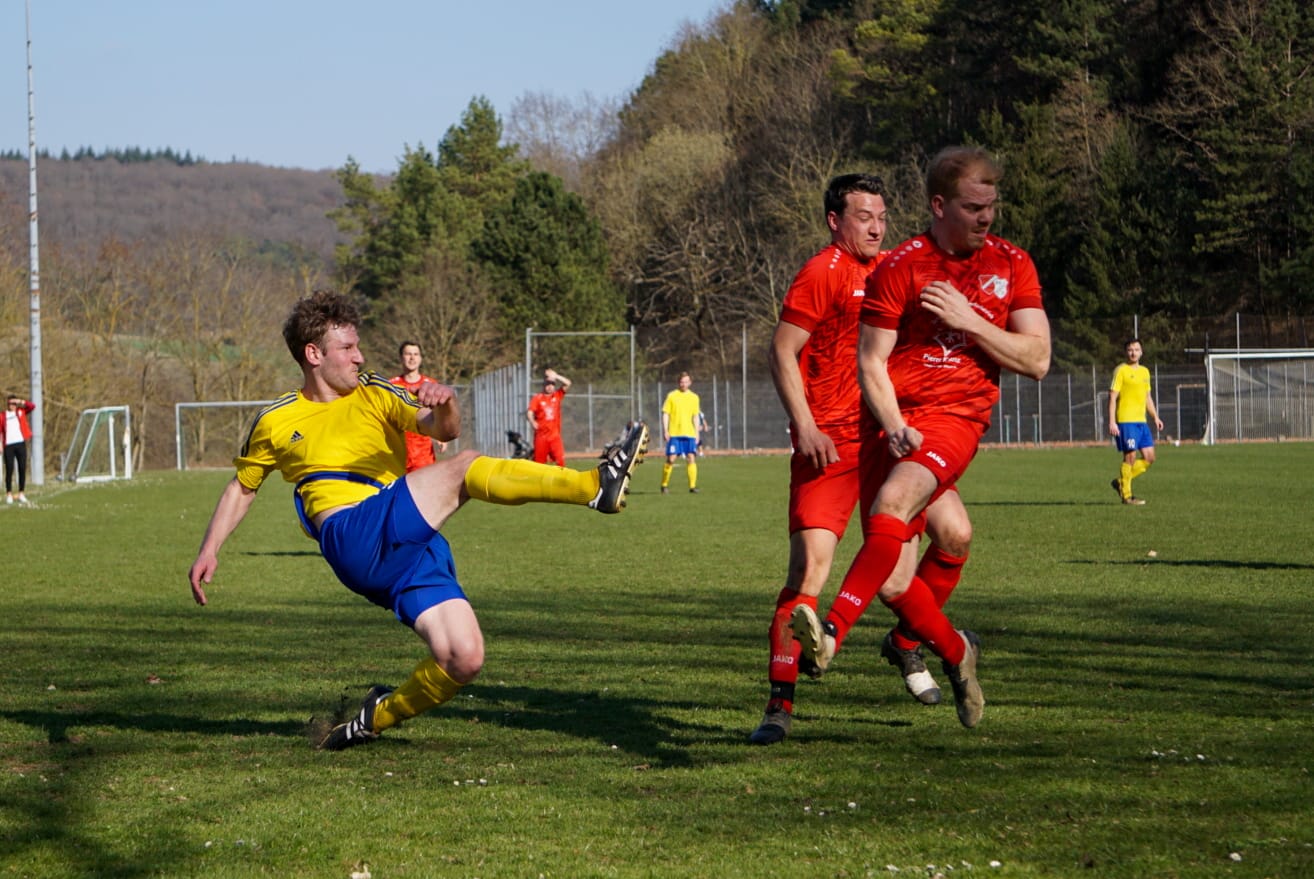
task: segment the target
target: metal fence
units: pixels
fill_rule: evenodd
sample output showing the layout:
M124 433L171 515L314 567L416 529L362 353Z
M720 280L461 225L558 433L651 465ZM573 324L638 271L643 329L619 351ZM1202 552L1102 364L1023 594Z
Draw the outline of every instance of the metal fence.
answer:
M1093 367L1089 372L1051 374L1039 382L1005 372L984 443L1005 445L1099 444L1108 442L1108 388L1113 370ZM1314 360L1282 367L1273 364L1252 368L1242 381L1217 381L1213 441L1314 439ZM788 420L769 378L715 377L694 385L710 427L703 443L712 450L788 449ZM1210 442L1210 400L1208 376L1204 364L1151 366L1152 394L1164 426L1161 441ZM639 381L637 409L650 424L659 424L661 405L674 382ZM566 432L567 449L594 449L577 430ZM565 409L568 428L576 410ZM624 415L616 416L616 425L624 425Z
M1214 395L1211 403L1206 365L1151 366L1152 393L1165 427L1160 441L1213 442L1314 439L1314 358L1270 362L1228 361L1214 364ZM1092 368L1089 372L1052 374L1037 382L1005 372L984 443L1004 445L1100 444L1110 442L1107 423L1108 387L1113 370ZM769 378L738 376L714 376L694 382L710 429L704 438L705 449L725 451L783 451L789 449L788 420ZM578 378L563 401L562 434L568 454L593 455L622 432L634 411L655 427L660 424L662 403L676 382L650 379L636 381L632 399L628 380L593 382ZM457 387L464 418L463 437L448 449L474 448L494 456L510 456L514 450L506 433L519 433L527 445L533 442L526 415L527 385L523 363L477 377L470 386ZM211 431L223 453L215 461L227 464L243 432L235 428ZM188 443L188 455L205 445L194 440ZM198 460L187 465L216 466L216 462Z
M1094 369L1084 374L1053 374L1038 382L1007 373L1001 379L1001 393L983 442L994 444L1083 444L1108 442L1107 424L1108 386L1112 372ZM727 451L782 450L789 448L788 421L769 378L713 376L694 385L710 428L703 442L708 449ZM626 383L577 383L563 401L563 438L569 453L596 452L622 430L632 412ZM507 448L506 431L513 430L529 437L523 369L519 364L475 379L468 420L476 426L467 432L481 450L495 454ZM1152 392L1165 427L1164 440L1201 441L1206 435L1209 407L1204 366L1152 367ZM634 410L653 426L660 424L662 402L676 383L651 379L637 382ZM1251 431L1246 438L1257 439L1262 432Z

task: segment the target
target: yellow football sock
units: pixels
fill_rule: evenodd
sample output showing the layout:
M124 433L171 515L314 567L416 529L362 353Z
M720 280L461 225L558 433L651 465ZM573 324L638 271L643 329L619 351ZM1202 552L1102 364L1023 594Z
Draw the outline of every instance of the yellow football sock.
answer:
M517 505L535 501L578 504L588 504L598 493L600 482L598 469L580 471L537 463L522 459L503 459L481 456L472 462L466 473L464 482L467 493L473 498L498 504Z
M1123 463L1120 467L1120 477L1119 481L1121 494L1123 498L1127 498L1131 496L1131 482L1134 477L1132 464Z
M419 663L406 682L377 703L374 714L374 732L380 732L407 719L418 715L453 698L463 685L453 679L430 657Z
M696 488L697 480L697 464L691 460L687 465L688 481L690 489Z
M661 487L665 488L669 486L670 479L673 469L673 465L669 463L665 463L663 467L661 483Z
M1142 458L1138 458L1132 465L1131 472L1131 478L1134 478L1146 472L1150 466L1149 462Z

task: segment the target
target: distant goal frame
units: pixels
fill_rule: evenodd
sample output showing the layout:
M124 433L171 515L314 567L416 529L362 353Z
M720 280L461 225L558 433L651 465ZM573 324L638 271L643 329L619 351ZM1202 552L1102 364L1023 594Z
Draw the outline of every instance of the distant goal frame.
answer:
M129 479L133 476L131 411L127 404L84 409L79 414L67 451L61 458L60 482L89 483ZM104 451L103 472L85 473L88 462L100 451ZM118 425L121 419L122 425L121 441ZM104 437L103 450L98 440Z
M1314 348L1256 349L1213 350L1204 352L1208 402L1207 427L1203 441L1207 445L1258 440L1314 439ZM1251 365L1263 362L1278 364L1285 362L1300 362L1301 374L1298 378L1283 371L1280 384L1270 375L1257 376L1247 372ZM1253 413L1262 390L1266 416L1261 419ZM1220 421L1230 416L1232 435L1220 436ZM1274 402L1273 390L1279 388L1282 397ZM1243 416L1243 403L1252 410ZM1233 401L1229 407L1223 404L1224 397ZM1234 364L1229 370L1219 364ZM1297 392L1293 397L1290 389L1295 385ZM1275 404L1279 410L1275 415L1271 410ZM1256 429L1256 423L1262 424L1264 429Z
M274 400L247 400L245 401L227 401L183 402L175 403L175 434L176 470L182 471L187 469L185 436L183 428L183 413L190 410L198 410L252 408L261 409L272 404ZM234 444L232 448L236 450L245 436L234 437Z

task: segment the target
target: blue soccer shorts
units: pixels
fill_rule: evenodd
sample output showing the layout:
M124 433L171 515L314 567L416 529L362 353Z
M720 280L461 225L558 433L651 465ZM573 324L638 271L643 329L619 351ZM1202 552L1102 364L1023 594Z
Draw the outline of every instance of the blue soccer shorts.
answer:
M448 600L467 599L458 582L450 546L441 533L433 529L419 512L405 479L399 479L355 506L331 515L321 527L320 548L324 557L343 584L372 603L392 611L401 622L412 628L419 615L429 608Z
M1147 422L1117 422L1119 435L1115 440L1115 444L1120 452L1125 454L1135 452L1141 449L1154 447L1154 440Z
M673 456L697 455L698 441L696 437L673 436L668 439L666 446L665 453L668 457Z

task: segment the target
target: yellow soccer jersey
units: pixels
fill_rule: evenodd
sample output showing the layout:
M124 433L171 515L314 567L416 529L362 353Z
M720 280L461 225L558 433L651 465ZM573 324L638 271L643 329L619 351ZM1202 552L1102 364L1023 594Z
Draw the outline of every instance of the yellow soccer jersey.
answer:
M307 400L299 390L283 395L259 414L235 462L238 480L248 489L257 490L273 470L281 472L285 481L295 485L313 474L352 474L338 478L321 477L305 483L299 492L308 519L329 508L358 502L379 491L376 483L386 485L405 475L406 431L417 432L416 416L420 406L413 394L372 373L361 373L357 390L328 404Z
M701 409L699 397L695 392L676 389L669 393L664 402L662 412L668 416L668 434L673 437L698 437L697 419Z
M1116 423L1145 422L1147 414L1146 401L1150 394L1151 378L1147 367L1125 363L1116 367L1110 390L1119 394L1116 409Z

